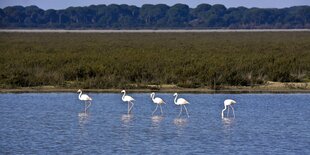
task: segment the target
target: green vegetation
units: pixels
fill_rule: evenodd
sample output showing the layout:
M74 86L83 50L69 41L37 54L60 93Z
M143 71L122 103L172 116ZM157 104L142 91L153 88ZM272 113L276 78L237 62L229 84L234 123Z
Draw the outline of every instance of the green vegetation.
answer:
M178 28L176 29L185 28L190 29L213 28L249 29L258 28L310 28L310 6L298 6L280 9L272 8L265 9L261 8L247 8L243 7L231 8L227 8L223 5L218 4L214 5L204 4L200 4L195 8L191 8L184 4L177 4L170 6L163 4L152 5L146 4L139 7L135 6L110 4L112 5L93 5L86 7L71 7L61 10L48 9L50 10L43 10L35 6L29 6L25 7L19 6L10 6L0 10L0 28L42 28L81 29L139 29L144 28L149 29Z
M262 84L268 81L290 82L309 81L310 77L310 32L257 32L253 33L103 33L99 34L91 33L0 33L0 88L10 88L36 86L45 86L49 85L66 88L143 88L148 85L167 84L174 84L181 87L192 88L200 87L219 88L223 85L242 86L252 86Z

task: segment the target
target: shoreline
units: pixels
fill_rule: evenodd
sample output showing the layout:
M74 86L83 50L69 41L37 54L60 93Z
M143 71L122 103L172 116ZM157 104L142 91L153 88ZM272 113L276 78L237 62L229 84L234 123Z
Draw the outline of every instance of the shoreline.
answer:
M0 29L1 34L2 33L212 33L217 32L217 33L238 32L310 32L310 29L131 29L133 30L127 29L118 29L120 30L112 29L111 30L105 29L54 29Z
M224 89L216 90L204 88L184 88L164 89L160 89L156 90L152 89L140 89L136 88L138 89L126 89L126 91L133 93L148 93L152 92L169 93L179 92L184 93L195 93L216 94L251 94L249 93L258 94L269 94L267 93L276 94L285 94L306 93L310 93L310 89L254 89L241 89L237 88L231 89ZM77 88L36 88L30 87L32 88L24 88L4 89L0 89L0 94L11 93L75 93L79 89ZM83 89L84 92L97 93L121 93L119 92L123 89Z
M146 93L152 92L171 93L177 92L188 93L195 93L218 94L233 94L262 93L275 93L273 94L280 93L310 93L310 82L297 83L293 82L284 83L280 82L275 82L269 81L262 85L252 86L228 86L223 85L218 89L212 89L208 87L192 88L184 88L173 85L166 84L160 85L145 85L144 88L135 87L126 89L128 92L137 93ZM82 89L86 92L99 93L120 93L122 89L117 88L99 89L94 89L72 88L67 88L49 85L44 86L28 87L4 88L0 88L0 93L54 93L52 92L59 93L76 93L77 89Z

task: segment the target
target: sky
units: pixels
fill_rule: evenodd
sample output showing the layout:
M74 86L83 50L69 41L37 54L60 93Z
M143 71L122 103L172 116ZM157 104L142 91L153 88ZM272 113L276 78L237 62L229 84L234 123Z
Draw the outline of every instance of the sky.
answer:
M166 4L170 6L178 3L187 4L189 7L194 8L198 5L202 3L212 4L222 4L228 7L233 7L244 6L249 8L253 7L266 8L281 8L295 6L306 5L310 6L310 0L177 0L179 1L173 0L159 0L155 1L147 0L0 0L0 8L4 8L8 6L20 5L23 6L35 5L43 9L64 9L71 6L85 6L103 4L122 4L135 5L139 7L144 4Z

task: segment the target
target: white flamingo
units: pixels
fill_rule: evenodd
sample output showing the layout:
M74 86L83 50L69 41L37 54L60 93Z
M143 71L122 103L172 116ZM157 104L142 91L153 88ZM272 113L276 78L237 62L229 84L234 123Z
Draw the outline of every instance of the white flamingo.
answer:
M234 108L231 106L237 102L231 99L226 99L224 102L224 109L222 111L222 118L224 118L224 112L227 108L228 106L228 111L229 113L229 107L231 107L233 112L234 118L235 118ZM228 117L228 113L227 114Z
M172 96L175 96L174 102L176 105L180 105L181 107L180 113L179 114L179 118L182 112L182 107L183 105L186 111L187 116L189 117L189 115L187 109L185 105L190 103L183 98L181 98L177 99L178 94L176 93Z
M122 97L122 99L124 102L128 102L128 115L130 113L134 105L133 101L136 101L130 96L126 95L126 91L124 90L122 90L121 93L124 93ZM131 107L129 107L129 103L131 103Z
M91 104L92 98L85 94L82 94L82 90L80 89L76 92L80 93L78 97L79 97L79 100L84 101L85 101L85 107L84 108L86 114L88 108L89 108ZM87 102L88 104L86 107Z
M153 103L157 104L156 108L155 109L152 114L153 115L156 111L159 105L161 112L162 116L163 114L162 108L161 105L163 104L167 104L163 101L164 100L158 97L155 98L155 93L154 92L150 94L151 100L152 98Z

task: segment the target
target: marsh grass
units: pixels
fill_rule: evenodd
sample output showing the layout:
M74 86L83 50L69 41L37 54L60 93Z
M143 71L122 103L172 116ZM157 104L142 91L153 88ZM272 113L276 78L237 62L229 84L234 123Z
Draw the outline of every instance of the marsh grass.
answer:
M207 87L220 89L222 85L241 86L253 86L262 84L267 81L294 82L309 81L310 73L310 32L271 32L239 33L233 32L231 33L101 33L97 34L93 33L0 33L0 87L7 88L42 86L47 85L66 88L82 87L87 88L143 88L149 85L169 84L187 88Z

